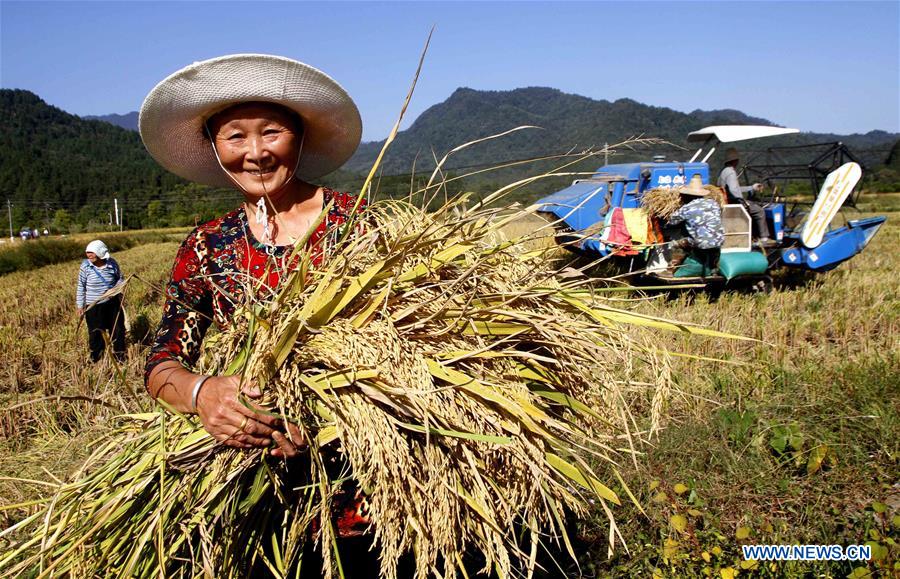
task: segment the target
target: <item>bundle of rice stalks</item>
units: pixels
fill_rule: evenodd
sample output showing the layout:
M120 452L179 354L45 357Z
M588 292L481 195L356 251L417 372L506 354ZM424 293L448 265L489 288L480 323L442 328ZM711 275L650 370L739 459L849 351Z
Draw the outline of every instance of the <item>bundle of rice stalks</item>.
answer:
M682 205L679 191L677 188L665 187L659 187L644 191L642 195L640 203L650 216L662 219L667 219Z
M650 216L662 219L668 219L682 204L681 193L687 187L660 187L644 191L641 198L641 206L647 211ZM721 205L727 204L727 200L722 189L713 185L703 185L703 189L707 192L709 197Z
M479 551L488 567L504 577L531 574L540 541L561 541L575 558L562 526L565 511L581 513L594 501L610 516L610 547L616 532L611 506L621 500L590 466L604 461L611 464L642 435L632 401L636 374L656 376L652 407L658 411L666 391L666 358L630 327L713 333L696 327L676 324L619 309L582 281L560 281L541 251L526 252L519 240L505 240L499 231L517 216L479 205L467 210L459 199L430 214L401 201L377 201L365 213L365 223L344 231L323 268L314 268L309 253L298 249L300 264L270 301L246 304L233 327L209 341L204 372L240 373L259 382L271 412L298 425L309 443L308 455L290 462L274 459L267 450L242 451L217 444L194 418L165 411L122 417L71 483L63 484L36 512L0 534L9 541L0 569L13 574L29 570L41 576L179 576L244 577L266 567L276 578L300 573L305 545L312 540L323 553L323 576L342 576L339 544L331 515L333 498L351 476L368 497L374 541L380 550L382 577L393 578L401 554L414 552L417 576L454 577L463 567L463 553Z

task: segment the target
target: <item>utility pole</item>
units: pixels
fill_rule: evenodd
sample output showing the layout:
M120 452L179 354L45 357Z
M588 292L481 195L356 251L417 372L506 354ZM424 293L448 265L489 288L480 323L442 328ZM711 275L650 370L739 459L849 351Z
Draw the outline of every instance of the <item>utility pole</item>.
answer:
M13 234L13 230L11 212L11 204L9 199L7 199L8 212L9 220L9 229L10 241L14 240Z
M607 165L608 165L609 152L608 147L608 142L606 142L604 148L605 160L604 164Z
M121 230L118 202L117 198L114 198L114 207L115 219L116 225L120 227Z

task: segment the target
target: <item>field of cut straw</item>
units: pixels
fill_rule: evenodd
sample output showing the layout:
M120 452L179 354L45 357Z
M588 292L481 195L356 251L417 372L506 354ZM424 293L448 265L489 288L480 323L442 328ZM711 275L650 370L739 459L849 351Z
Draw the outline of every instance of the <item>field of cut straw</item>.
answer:
M82 459L97 431L113 415L148 406L142 383L142 370L145 347L141 342L149 326L155 326L161 314L161 287L168 274L177 243L151 244L123 251L117 257L126 273L133 276L126 287L126 308L131 329L128 362L120 367L105 362L94 366L88 362L86 332L75 313L74 291L79 259L34 270L5 275L0 290L0 344L6 360L0 379L0 403L4 409L0 424L2 474L8 476L15 473L41 481L52 481L54 476L63 476ZM36 488L0 479L0 495L6 503L33 497Z
M647 516L632 508L620 526L633 540L630 554L618 553L612 561L595 559L589 564L597 576L726 577L886 577L900 574L900 343L900 215L896 195L877 195L865 201L861 208L890 216L887 224L862 255L824 275L778 279L773 294L723 293L719 295L685 293L643 303L639 310L700 323L722 331L740 333L759 339L760 343L690 339L689 346L676 337L660 336L664 345L742 363L705 365L676 357L672 370L676 380L667 424L647 458L630 472ZM866 544L872 548L872 562L744 562L740 546L752 544ZM600 528L587 545L603 544Z

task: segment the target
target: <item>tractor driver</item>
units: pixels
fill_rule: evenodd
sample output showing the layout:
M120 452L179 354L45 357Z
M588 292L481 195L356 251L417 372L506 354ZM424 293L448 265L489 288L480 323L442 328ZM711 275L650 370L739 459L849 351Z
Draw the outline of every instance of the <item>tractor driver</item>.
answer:
M761 192L763 188L760 183L755 183L751 186L740 186L736 169L740 162L739 153L735 148L728 148L725 153L725 159L724 166L718 178L717 185L725 190L731 203L741 203L751 216L754 233L760 245L770 245L771 241L763 205L755 201L747 199L744 195L753 192Z

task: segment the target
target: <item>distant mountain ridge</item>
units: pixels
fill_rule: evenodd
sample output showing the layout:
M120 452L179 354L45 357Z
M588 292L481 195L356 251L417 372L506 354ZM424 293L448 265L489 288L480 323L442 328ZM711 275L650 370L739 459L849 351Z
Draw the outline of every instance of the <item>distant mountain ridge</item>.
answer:
M102 225L112 221L114 206L123 211L130 227L193 224L194 216L217 215L222 204L236 205L237 192L221 192L187 182L162 168L147 153L137 133L97 120L86 120L49 105L33 93L23 90L0 89L0 193L3 202L9 201L10 217L14 228L39 224L56 232L63 230L73 223Z
M431 147L439 155L463 143L525 125L538 126L541 130L526 130L458 154L450 167L535 157L578 149L598 148L640 135L656 137L674 142L682 140L688 131L716 122L720 124L774 124L767 120L751 117L738 111L696 111L690 115L667 108L650 106L625 98L614 101L596 100L546 87L531 87L505 91L479 91L468 88L458 88L447 100L424 111L407 130L399 133L385 161L385 173L408 171L413 158L419 155L417 166L431 168ZM345 168L351 170L361 170L370 165L384 144L380 142L363 143Z
M537 157L578 149L598 148L639 135L659 138L680 146L687 146L685 139L689 132L709 125L726 124L781 126L767 119L751 116L735 109L697 110L687 113L664 107L648 105L624 97L615 101L597 100L547 87L530 87L504 91L485 91L460 87L445 100L426 109L408 129L399 133L381 166L384 174L408 174L414 162L418 170L430 170L434 165L432 152L439 157L451 149L464 143L525 125L538 126L541 130L527 130L471 148L454 156L448 167L497 164L504 161ZM808 133L766 141L765 145L842 141L852 148L869 149L874 147L886 149L882 158L867 157L866 162L877 164L883 162L888 150L900 135L883 131L871 131L865 134L842 135L822 133ZM385 142L381 141L363 142L342 171L354 173L368 171ZM138 126L138 116L136 112L84 117L104 121L135 132Z
M100 120L131 131L138 131L138 126L139 114L136 110L123 115L121 114L112 114L96 116L92 115L80 117L86 120Z
M186 182L161 168L146 152L136 132L109 123L136 121L137 113L101 116L105 121L84 119L51 106L30 91L0 88L0 192L10 201L14 227L50 221L56 211L64 211L57 221L73 220L80 224L109 222L114 199L125 208L129 226L187 224L219 214L223 207L234 207L241 196L234 190L216 190ZM549 88L534 87L507 91L479 91L461 87L446 100L427 109L395 140L384 162L380 190L385 195L406 195L409 191L409 174L414 162L419 177L434 166L433 153L439 157L463 143L528 124L543 128L525 130L473 147L456 155L448 167L455 174L463 173L462 167L493 167L505 161L596 148L637 135L659 137L683 146L687 132L713 124L772 124L769 120L756 118L734 110L679 112L668 108L645 105L630 99L599 101ZM899 135L879 130L862 135L828 135L807 133L782 137L780 144L843 141L870 166L883 165ZM364 143L343 169L322 179L321 183L341 190L356 191L384 141ZM513 167L455 182L454 189L484 192L551 168L547 163ZM555 181L541 181L535 188L521 192L522 200L555 190ZM647 159L657 148L628 152L609 160L614 162ZM590 171L602 164L602 159L591 158L570 170ZM672 150L669 158L689 158L693 148ZM898 147L893 147L891 166L898 164Z
M146 152L137 134L103 122L83 119L49 105L30 91L2 89L0 93L0 158L0 187L5 194L28 205L54 204L72 206L105 203L116 191L158 193L184 181L161 168Z
M458 153L448 167L483 165L514 159L532 158L577 149L597 148L640 135L661 138L676 145L685 146L687 133L706 126L721 124L745 124L776 125L772 121L729 109L684 113L665 107L656 107L625 98L614 101L596 100L546 87L531 87L505 91L480 91L460 87L446 100L425 110L408 129L398 134L384 162L384 174L408 172L415 158L417 167L424 170L433 166L432 150L439 156L463 143L525 125L539 126L542 130L526 130ZM800 144L840 140L852 147L866 149L877 147L887 149L900 135L883 131L872 131L863 135L843 135L808 133L766 141L766 146L778 144ZM385 141L362 143L344 169L359 171L370 167Z

